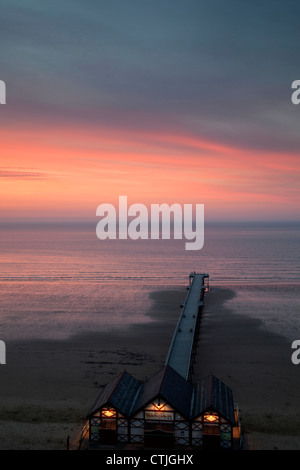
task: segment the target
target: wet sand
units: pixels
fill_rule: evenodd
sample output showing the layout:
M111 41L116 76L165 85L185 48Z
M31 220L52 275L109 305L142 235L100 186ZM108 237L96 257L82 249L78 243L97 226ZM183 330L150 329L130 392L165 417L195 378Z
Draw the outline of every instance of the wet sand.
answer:
M6 342L6 365L0 366L0 404L0 449L66 449L68 436L73 440L80 432L85 417L95 399L100 392L101 387L125 369L141 381L152 375L163 366L168 349L180 311L180 303L185 298L186 290L180 291L155 292L151 294L153 304L149 314L149 323L138 325L108 332L92 332L73 337L67 341L24 341Z
M234 400L239 406L243 429L249 434L249 443L252 448L259 450L269 450L276 449L291 450L300 449L300 404L299 400L300 386L300 367L293 364L291 360L292 351L290 342L282 336L268 332L260 321L240 314L230 312L230 300L234 295L233 291L214 288L206 296L198 344L195 372L193 377L195 381L211 372L228 385L233 391Z
M67 341L22 341L7 343L7 364L0 368L1 385L0 390L1 407L0 424L0 449L66 449L68 435L72 443L78 436L86 414L103 386L117 374L125 369L141 380L151 376L163 365L180 311L180 304L187 294L185 288L151 293L153 304L149 313L149 324L134 325L126 329L116 331L87 333L74 337ZM291 363L291 346L283 337L266 332L259 321L240 315L233 314L227 305L235 292L214 287L206 296L197 351L193 380L196 381L211 372L232 388L235 400L240 406L243 428L249 433L250 443L254 449L300 449L300 406L298 398L300 389L300 368Z

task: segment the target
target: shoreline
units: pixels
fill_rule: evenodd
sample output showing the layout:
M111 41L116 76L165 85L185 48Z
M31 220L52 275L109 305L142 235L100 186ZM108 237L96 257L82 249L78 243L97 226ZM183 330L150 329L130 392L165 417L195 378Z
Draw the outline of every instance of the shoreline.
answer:
M193 380L200 379L211 372L232 388L234 400L239 405L242 426L249 436L253 448L259 450L270 450L274 449L293 450L300 449L300 406L298 396L300 388L300 369L291 362L291 343L285 337L267 330L264 326L262 321L242 314L238 314L230 310L230 302L226 304L234 295L234 291L215 287L206 296L198 343L195 369Z
M5 366L0 366L1 379L0 398L1 402L0 425L0 450L21 450L25 449L42 450L66 450L67 436L71 438L77 435L92 404L99 394L101 387L125 369L140 380L150 377L163 366L174 329L180 313L180 304L186 294L185 290L175 290L155 291L150 294L153 304L147 315L149 319L148 323L134 324L123 329L116 329L100 332L86 332L72 337L66 340L15 340L6 342L7 361Z
M28 340L7 342L7 364L0 369L2 381L1 392L0 449L16 450L21 449L66 449L67 437L74 438L81 431L81 424L103 385L124 369L140 380L149 377L163 366L180 312L180 305L187 293L185 288L176 288L172 290L155 291L150 294L153 304L148 314L150 323L135 324L124 329L80 334L67 340ZM233 389L234 401L239 404L243 427L249 432L254 449L299 449L300 409L297 393L300 388L300 375L296 365L292 365L290 343L282 337L264 330L260 321L231 311L227 303L234 295L234 291L215 286L206 295L192 380L196 381L211 372Z

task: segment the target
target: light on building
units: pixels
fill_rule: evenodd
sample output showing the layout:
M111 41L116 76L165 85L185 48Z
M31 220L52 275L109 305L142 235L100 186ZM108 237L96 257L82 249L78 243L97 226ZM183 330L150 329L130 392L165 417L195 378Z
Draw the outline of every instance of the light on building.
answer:
M207 420L212 423L217 421L218 420L217 416L215 416L210 413L210 415L206 417Z

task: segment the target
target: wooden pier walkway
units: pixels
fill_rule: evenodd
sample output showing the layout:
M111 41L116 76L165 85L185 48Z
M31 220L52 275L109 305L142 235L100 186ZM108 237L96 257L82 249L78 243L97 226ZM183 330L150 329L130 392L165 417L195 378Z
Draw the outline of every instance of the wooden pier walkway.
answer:
M189 280L188 294L186 299L182 304L182 310L176 327L174 333L166 359L165 365L169 365L188 381L190 379L192 362L194 356L200 321L201 314L203 306L204 294L207 287L205 280L209 278L209 274L190 273Z

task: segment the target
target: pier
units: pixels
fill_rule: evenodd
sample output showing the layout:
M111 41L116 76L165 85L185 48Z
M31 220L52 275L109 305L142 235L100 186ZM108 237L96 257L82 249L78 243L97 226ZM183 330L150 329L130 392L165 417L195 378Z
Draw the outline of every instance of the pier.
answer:
M191 273L189 277L188 295L186 299L182 304L182 309L170 346L166 359L165 364L171 367L187 380L191 379L193 361L195 356L195 352L199 329L200 320L203 306L204 295L209 286L207 282L209 278L208 274Z
M189 275L188 293L185 300L181 305L182 310L173 335L164 366L148 380L140 381L125 370L117 376L102 389L87 415L79 443L79 449L88 436L88 449L99 449L111 446L117 449L165 448L236 449L240 448L240 440L241 432L238 407L234 405L232 390L219 379L211 374L196 383L192 383L193 360L195 356L205 292L209 289L208 274L193 273Z

